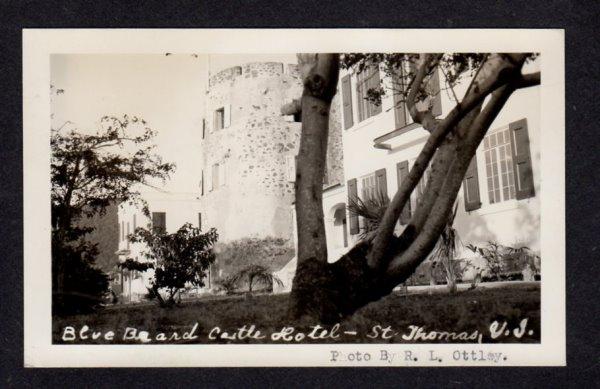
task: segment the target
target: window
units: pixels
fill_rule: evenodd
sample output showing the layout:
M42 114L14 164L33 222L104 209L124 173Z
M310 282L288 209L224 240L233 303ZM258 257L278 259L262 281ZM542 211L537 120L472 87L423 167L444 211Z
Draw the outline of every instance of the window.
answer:
M296 170L297 156L289 154L287 155L286 156L286 174L288 182L294 182L296 178L295 179L296 174Z
M206 119L203 118L202 121L202 139L205 139L206 127Z
M124 221L122 221L121 224L120 228L121 230L121 241L125 240L125 234Z
M369 199L377 199L377 188L376 177L375 173L373 173L368 175L361 178L361 186L362 184L361 193L361 197L363 201L367 201Z
M126 239L127 249L131 248L130 247L130 242L129 238L130 230L130 224L131 223L127 222L127 234Z
M382 112L381 102L377 105L373 102L367 99L369 89L378 89L380 86L379 66L373 65L367 67L357 75L357 92L358 100L357 102L358 106L359 122Z
M488 195L490 204L515 199L515 185L512 154L509 128L505 128L487 135L484 139L484 150Z
M224 107L223 107L216 110L214 116L214 129L217 130L223 129L225 126L225 111Z
M211 186L211 190L216 190L219 186L219 165L218 163L212 165L212 172L211 170L212 175Z
M201 231L202 227L202 214L200 213L198 213L198 227Z
M152 215L152 228L153 232L158 233L165 233L166 231L166 213L164 212L153 212Z

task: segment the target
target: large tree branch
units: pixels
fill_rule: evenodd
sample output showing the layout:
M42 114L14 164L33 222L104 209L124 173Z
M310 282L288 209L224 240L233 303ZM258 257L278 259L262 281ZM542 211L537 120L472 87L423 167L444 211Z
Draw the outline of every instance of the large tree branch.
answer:
M442 188L425 224L417 237L407 250L391 261L388 267L388 276L395 280L401 280L408 274L412 273L416 267L420 264L435 245L451 211L466 170L476 150L486 133L489 127L515 89L514 85L510 84L500 88L492 94L492 98L473 122L460 146L460 152L449 170Z
M428 73L431 66L436 66L441 55L434 56L430 54L420 54L420 61L421 63L410 85L410 90L406 99L406 104L409 112L414 122L419 123L423 126L423 128L430 132L434 130L437 122L430 110L418 110L416 106L416 99L420 90L423 88L424 80Z
M540 72L534 72L536 73L531 73L522 75L517 81L514 86L518 89L526 88L528 87L540 85L541 81L541 77Z
M392 199L382 218L373 241L373 245L368 255L368 263L371 268L379 268L391 241L396 223L405 204L410 199L410 195L419 182L437 149L442 143L446 137L465 116L484 101L489 94L499 87L513 80L521 69L511 62L504 60L498 55L484 63L485 68L478 73L479 80L475 80L473 86L463 100L453 108L443 120L436 125L427 140L408 175ZM413 84L420 78L424 77L425 70L422 65ZM416 92L411 90L414 99Z

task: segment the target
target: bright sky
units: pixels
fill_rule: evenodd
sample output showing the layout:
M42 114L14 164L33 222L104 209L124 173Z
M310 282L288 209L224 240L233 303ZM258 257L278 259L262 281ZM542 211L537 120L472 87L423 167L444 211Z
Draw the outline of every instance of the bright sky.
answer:
M53 96L52 108L53 116L52 124L55 129L70 120L82 131L95 131L100 118L105 115L136 115L146 120L149 126L158 132L156 139L157 151L164 160L177 163L177 171L164 189L173 192L195 192L198 186L197 167L200 161L199 148L207 71L208 67L213 74L225 68L250 62L269 61L296 63L295 54L251 54L207 55L176 54L168 55L86 55L52 55L51 60L51 83L58 89L63 89L64 93Z

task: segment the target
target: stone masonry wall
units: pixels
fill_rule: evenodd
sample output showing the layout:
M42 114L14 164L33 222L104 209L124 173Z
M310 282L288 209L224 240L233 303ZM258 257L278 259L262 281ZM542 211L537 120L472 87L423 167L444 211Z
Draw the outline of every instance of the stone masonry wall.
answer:
M251 63L222 71L211 77L206 109L207 129L202 145L205 194L202 198L203 225L216 227L220 234L222 242L251 236L258 237L274 236L289 239L292 234L292 223L291 208L294 196L294 183L288 177L288 162L297 154L300 134L300 123L290 122L279 113L283 103L301 95L302 87L294 67L285 66L281 63ZM212 165L225 162L226 185L209 191ZM214 111L222 107L230 117L230 127L214 130Z
M301 124L281 115L280 108L284 103L300 98L303 90L296 65L269 62L265 63L250 63L226 69L210 77L205 117L206 129L201 148L204 180L204 194L201 198L203 226L216 227L220 234L220 241L225 242L246 237L265 237L269 236L291 239L293 232L292 206L294 199L293 167L290 166L298 152ZM326 179L326 186L343 181L343 168L339 100L337 96L332 105ZM217 163L225 163L225 185L210 190L212 166ZM214 129L214 112L221 108L230 119L230 126L219 130ZM219 180L223 179L221 170Z

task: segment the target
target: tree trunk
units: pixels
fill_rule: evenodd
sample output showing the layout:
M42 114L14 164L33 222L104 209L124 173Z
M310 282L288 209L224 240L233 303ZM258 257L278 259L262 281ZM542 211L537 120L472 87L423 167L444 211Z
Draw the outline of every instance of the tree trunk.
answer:
M394 197L375 233L357 244L336 262L328 264L322 204L322 186L326 154L330 103L335 91L338 75L338 55L306 54L297 56L304 87L301 101L302 127L296 182L296 214L298 237L297 267L290 297L290 312L293 318L305 318L323 323L335 323L367 304L390 294L395 286L407 280L428 256L438 240L452 210L466 170L489 127L512 93L517 88L534 85L536 80L524 79L520 71L526 56L520 54L496 55L483 64L462 102L438 124L428 113L415 111L414 102L408 101L410 113L415 121L423 124L431 134L408 177ZM428 190L410 222L399 237L393 234L394 227L406 202L432 159L434 166ZM422 63L412 87L421 87L426 69L439 61L439 56L421 55ZM456 288L454 280L448 280L449 287ZM414 100L416 92L411 92L407 98ZM492 96L482 109L484 98Z

